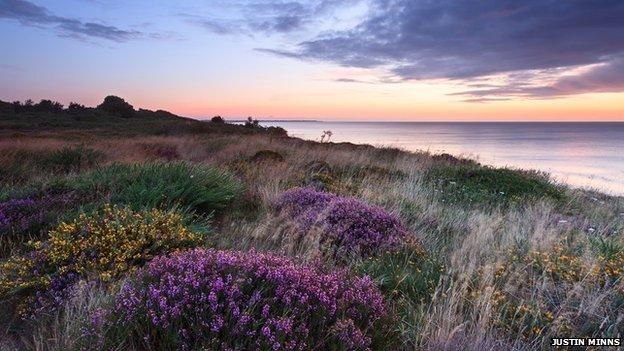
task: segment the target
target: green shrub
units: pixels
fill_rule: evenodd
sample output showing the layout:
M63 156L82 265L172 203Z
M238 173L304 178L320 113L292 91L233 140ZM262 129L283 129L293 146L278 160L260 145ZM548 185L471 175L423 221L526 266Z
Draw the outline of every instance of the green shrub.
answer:
M418 245L413 243L404 245L398 250L386 253L380 256L361 260L355 266L356 272L360 275L368 275L373 279L384 294L394 300L408 300L415 303L429 302L432 293L439 280L442 266Z
M380 256L361 260L352 267L358 275L366 275L371 277L385 297L398 319L396 329L404 342L408 343L412 340L419 329L419 325L414 325L416 320L415 316L420 306L429 303L443 271L443 267L440 263L425 252L418 244L410 243L395 251L386 253Z
M81 146L75 146L73 147L64 147L53 152L41 160L40 165L44 168L66 173L78 171L82 169L94 167L103 158L103 154L101 151L95 150Z
M547 198L560 203L566 198L562 189L551 182L546 174L541 172L516 170L504 168L496 168L484 166L453 165L435 164L426 173L424 179L433 185L438 195L443 202L457 203L468 205L480 205L484 204L505 206L531 199Z
M107 96L101 104L97 106L98 110L104 111L114 115L117 115L124 118L130 118L134 116L136 112L133 107L122 98L115 96Z
M185 162L174 162L172 163L151 163L131 165L115 164L102 168L98 168L87 174L77 178L68 185L74 187L82 194L93 196L100 201L128 205L135 209L142 208L171 208L179 206L204 213L220 212L226 208L234 198L241 192L242 188L229 174L216 168L202 165L195 165Z

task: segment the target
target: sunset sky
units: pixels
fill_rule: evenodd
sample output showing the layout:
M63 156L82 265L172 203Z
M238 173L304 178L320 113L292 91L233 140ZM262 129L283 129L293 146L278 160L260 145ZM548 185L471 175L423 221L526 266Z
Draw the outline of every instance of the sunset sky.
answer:
M232 119L252 115L260 118L342 120L624 120L624 0L509 1L389 0L250 1L80 0L0 0L0 101L50 98L66 104L72 101L94 106L108 94L120 95L137 107L169 110L177 114L195 117L208 117L218 114Z

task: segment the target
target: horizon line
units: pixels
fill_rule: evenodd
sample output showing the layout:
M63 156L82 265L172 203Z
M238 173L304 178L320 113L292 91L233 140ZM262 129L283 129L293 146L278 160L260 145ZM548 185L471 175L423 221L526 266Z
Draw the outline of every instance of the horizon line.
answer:
M624 123L624 119L618 120L365 120L323 119L271 119L253 118L260 123L266 122L273 123L285 122L298 123L380 123ZM225 123L239 123L246 122L246 119L225 119ZM207 118L187 117L202 121L209 121L211 117Z

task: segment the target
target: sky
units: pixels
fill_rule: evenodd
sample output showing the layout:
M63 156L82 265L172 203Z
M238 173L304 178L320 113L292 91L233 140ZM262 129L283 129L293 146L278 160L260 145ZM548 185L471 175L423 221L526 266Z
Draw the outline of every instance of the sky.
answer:
M72 101L94 107L107 95L119 95L137 107L168 110L179 115L202 118L218 115L231 118L346 120L432 121L624 121L624 1L618 0L479 0L267 0L200 0L178 1L151 0L0 0L0 101L52 99L67 104Z

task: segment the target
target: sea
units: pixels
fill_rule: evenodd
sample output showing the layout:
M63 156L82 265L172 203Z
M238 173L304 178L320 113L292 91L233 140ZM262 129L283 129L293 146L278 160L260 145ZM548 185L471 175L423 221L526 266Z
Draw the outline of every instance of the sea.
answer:
M572 186L596 190L613 195L624 196L624 123L612 122L435 122L342 122L320 121L272 121L260 123L264 126L280 126L287 130L290 136L319 141L324 131L331 131L330 142L346 142L394 147L410 151L425 151L433 153L445 153L473 159L483 164L501 167L532 169L549 172L555 181L566 183Z

